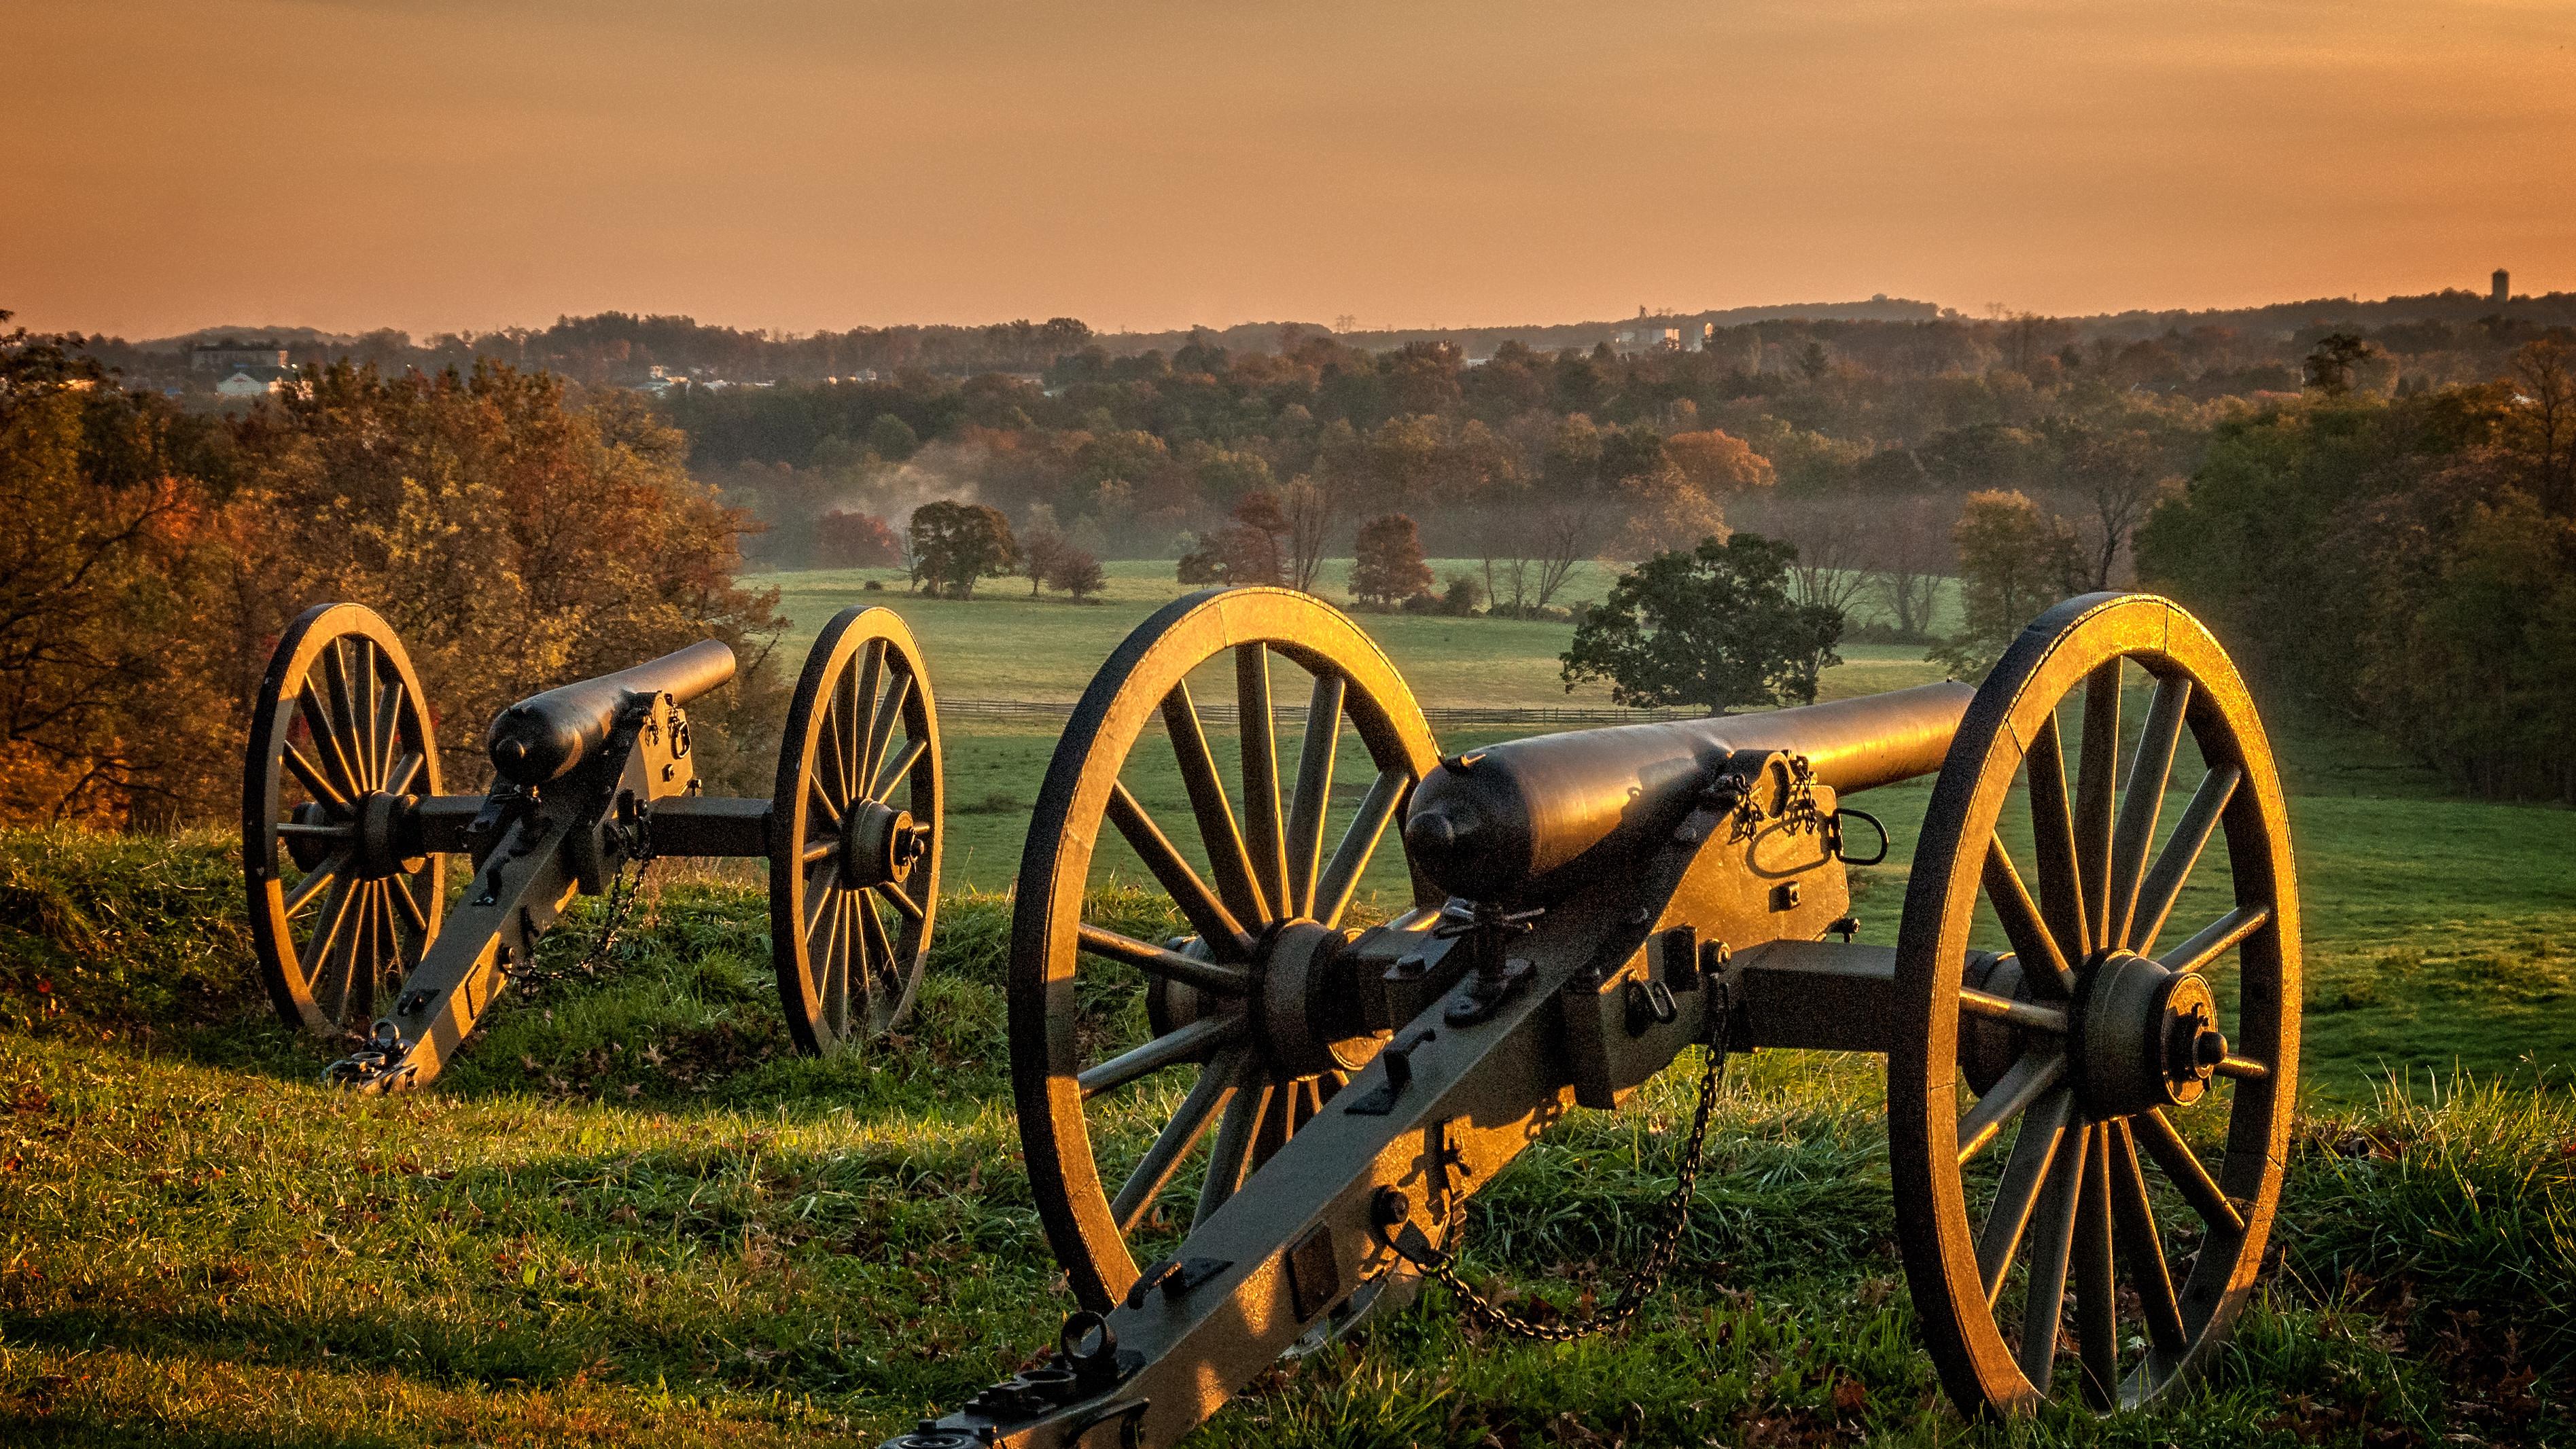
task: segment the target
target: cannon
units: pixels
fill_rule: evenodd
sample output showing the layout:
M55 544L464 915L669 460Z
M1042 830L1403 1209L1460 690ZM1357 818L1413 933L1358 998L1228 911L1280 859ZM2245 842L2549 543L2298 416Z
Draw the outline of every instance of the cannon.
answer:
M1039 1218L1080 1305L1045 1360L891 1441L891 1449L1175 1443L1281 1355L1321 1342L1439 1278L1478 1322L1560 1338L1624 1319L1671 1264L1725 1056L1788 1047L1884 1057L1896 1226L1915 1313L1947 1393L1972 1414L2025 1413L2057 1392L2101 1411L2152 1402L2208 1364L2255 1283L2279 1192L2298 1063L2299 917L2281 785L2240 676L2207 631L2178 605L2144 594L2074 598L2028 626L1979 688L1951 682L1776 712L1555 734L1444 756L1396 670L1351 620L1303 594L1249 587L1183 598L1136 629L1093 681L1054 753L1018 876L1009 979L1009 1045L1021 1135ZM1453 1268L1465 1200L1570 1111L1615 1108L1692 1048L1701 1052L1699 1101L1668 1226L1619 1298L1588 1324L1537 1326L1477 1298ZM1895 945L1856 943L1848 870L1885 854L1885 830L1847 799L1931 775ZM1189 930L1146 941L1085 917L1088 888L1141 866ZM1195 695L1232 662L1240 768L1222 767ZM1168 737L1181 785L1149 803L1121 775L1152 731ZM1283 766L1273 674L1283 663L1309 682L1293 770ZM1366 930L1343 923L1375 853L1394 841L1378 880L1400 908Z
M829 1055L886 1035L910 1012L927 958L938 898L942 778L935 702L917 643L892 610L854 607L835 615L814 642L792 698L770 798L709 797L696 776L686 705L734 677L734 653L713 639L615 673L545 691L508 707L491 723L486 747L495 783L487 794L443 794L432 712L396 633L372 610L346 602L308 609L279 638L255 702L243 784L243 856L253 952L275 1008L287 1025L359 1045L324 1076L367 1094L417 1089L432 1081L514 977L529 979L536 945L576 894L604 895L613 932L645 864L659 857L740 857L766 860L773 960L790 1034L801 1051ZM451 858L468 874L451 907L447 879Z

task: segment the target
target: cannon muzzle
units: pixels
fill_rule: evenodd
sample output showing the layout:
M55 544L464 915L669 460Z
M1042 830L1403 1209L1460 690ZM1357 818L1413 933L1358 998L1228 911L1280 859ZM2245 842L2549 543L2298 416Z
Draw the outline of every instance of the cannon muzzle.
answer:
M631 668L546 691L512 705L493 720L488 739L489 754L500 777L521 785L539 785L563 776L604 744L631 698L666 694L683 704L728 682L737 670L733 651L721 641L707 640Z
M1974 689L1950 682L1841 701L1759 714L1620 726L1547 735L1495 745L1455 758L1416 785L1403 835L1411 860L1445 890L1467 899L1497 901L1550 897L1628 865L1671 830L1729 757L1738 752L1789 752L1806 758L1820 783L1843 795L1938 771Z

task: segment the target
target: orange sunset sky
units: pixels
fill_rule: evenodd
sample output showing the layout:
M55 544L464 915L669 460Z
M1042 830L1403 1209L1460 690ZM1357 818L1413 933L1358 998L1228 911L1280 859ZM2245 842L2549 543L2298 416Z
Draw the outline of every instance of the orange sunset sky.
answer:
M479 330L604 309L690 313L704 321L788 329L1073 315L1110 330L1277 318L1408 327L1561 320L1889 293L1980 311L1991 303L2063 313L2475 287L2506 265L2519 292L2576 288L2576 0L2524 3L1737 3L1219 4L652 0L0 0L0 72L13 99L0 139L0 302L28 326L150 336L218 323Z

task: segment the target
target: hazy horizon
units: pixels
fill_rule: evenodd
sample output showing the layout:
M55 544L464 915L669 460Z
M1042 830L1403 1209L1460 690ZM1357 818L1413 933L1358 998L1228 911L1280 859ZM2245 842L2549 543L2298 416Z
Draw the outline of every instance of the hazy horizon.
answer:
M1160 3L994 6L963 15L797 0L719 7L567 0L537 15L491 0L151 0L112 9L0 1L21 94L48 97L56 123L0 134L0 300L25 326L155 338L215 326L480 331L616 309L784 332L1073 315L1106 332L1351 316L1362 329L1535 325L1889 294L1981 313L1991 304L2068 315L2482 288L2497 265L2527 294L2576 284L2576 5L2505 2L2036 5L2018 0L1882 1L1825 14L1786 4L1640 5L1609 14L1521 4L1220 10Z

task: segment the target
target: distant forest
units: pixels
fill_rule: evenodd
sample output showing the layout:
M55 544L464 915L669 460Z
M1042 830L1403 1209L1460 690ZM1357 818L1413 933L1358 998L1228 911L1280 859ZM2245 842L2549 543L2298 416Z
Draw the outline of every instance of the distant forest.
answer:
M1567 619L1579 562L1633 563L1741 530L1793 543L1798 600L1843 614L1846 640L1916 643L1967 678L2047 602L2088 589L2146 583L2209 615L2269 695L2294 694L2372 729L2476 791L2576 799L2576 299L2451 295L2168 318L1801 317L1618 326L1587 344L1542 348L1513 337L1368 339L1284 326L1243 347L1206 332L1147 347L1073 323L869 330L792 339L614 315L468 339L278 337L304 366L245 398L218 398L186 354L76 335L0 337L0 600L0 818L195 819L221 804L222 778L184 720L234 719L282 600L357 596L388 608L429 661L506 659L509 689L706 632L756 645L779 630L759 569L877 564L923 570L924 517L1022 539L984 556L1078 598L1093 557L1167 557L1184 578L1315 580L1315 563L1376 537L1446 561L1379 593L1387 604ZM711 717L710 744L770 737ZM745 686L747 720L776 690Z

